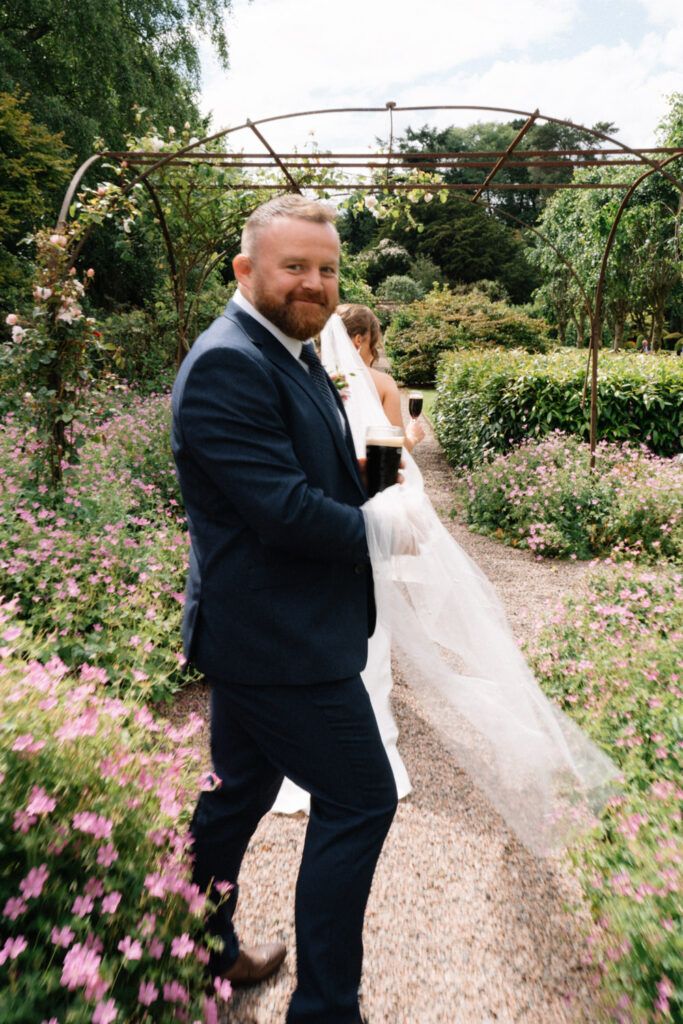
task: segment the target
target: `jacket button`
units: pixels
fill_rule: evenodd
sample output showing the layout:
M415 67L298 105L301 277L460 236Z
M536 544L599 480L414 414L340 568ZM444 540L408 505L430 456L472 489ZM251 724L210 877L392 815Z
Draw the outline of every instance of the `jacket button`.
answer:
M361 563L359 563L354 565L354 572L359 575L364 573L365 569L365 566Z

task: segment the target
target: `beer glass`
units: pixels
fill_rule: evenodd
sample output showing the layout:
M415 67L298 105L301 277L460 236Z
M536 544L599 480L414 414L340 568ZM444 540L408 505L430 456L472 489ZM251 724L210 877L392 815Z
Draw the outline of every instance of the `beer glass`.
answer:
M366 449L367 465L366 469L368 492L370 497L397 482L404 441L404 434L402 428L388 425L366 427Z

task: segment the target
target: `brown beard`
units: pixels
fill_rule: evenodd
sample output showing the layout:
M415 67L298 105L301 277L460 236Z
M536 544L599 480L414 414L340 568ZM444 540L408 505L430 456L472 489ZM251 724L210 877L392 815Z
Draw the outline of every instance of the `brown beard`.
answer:
M305 341L320 332L336 309L337 302L328 303L326 296L322 295L312 300L310 305L302 306L295 306L298 296L289 296L282 302L273 300L267 292L254 286L252 295L255 308L287 336L298 340Z

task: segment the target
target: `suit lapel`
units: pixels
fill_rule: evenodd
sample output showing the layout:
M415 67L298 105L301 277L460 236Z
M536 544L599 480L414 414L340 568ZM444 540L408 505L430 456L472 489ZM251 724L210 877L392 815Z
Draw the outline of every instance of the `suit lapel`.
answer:
M315 404L327 424L338 452L361 491L365 496L365 490L359 471L355 451L349 441L352 437L351 429L340 397L336 388L333 389L336 404L341 411L346 427L346 436L342 436L340 422L334 422L332 413L302 364L286 350L282 343L269 331L239 306L231 301L223 314L226 318L236 323L273 363L303 390L311 401Z

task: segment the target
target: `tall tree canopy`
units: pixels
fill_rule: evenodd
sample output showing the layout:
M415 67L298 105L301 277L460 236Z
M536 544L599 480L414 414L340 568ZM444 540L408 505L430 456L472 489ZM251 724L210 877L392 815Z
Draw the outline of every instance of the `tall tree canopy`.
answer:
M440 131L427 125L415 130L409 127L396 144L402 153L415 153L418 166L425 158L420 159L419 154L444 152L471 153L486 151L504 151L514 140L526 121L522 118L506 122L478 122L464 128L452 126ZM518 151L541 150L557 151L593 148L601 145L600 140L579 126L543 122L534 124L519 143ZM547 198L547 193L542 190L510 191L490 194L490 204L492 212L509 223L508 213L530 225L535 223ZM496 173L496 181L527 183L571 181L573 171L572 160L558 159L558 167L520 167L508 162ZM487 168L469 168L466 174L460 169L449 169L444 176L445 180L454 183L466 181L483 182L487 172ZM618 130L613 123L600 122L591 127L596 131L613 136ZM514 153L509 160L514 161Z
M111 147L122 144L125 133L134 129L134 104L144 107L163 125L199 120L194 98L199 73L198 34L209 35L223 63L227 64L227 42L223 21L231 0L27 0L0 0L0 91L27 94L30 113L53 132L63 132L65 142L82 158L90 154L94 137L102 136Z

